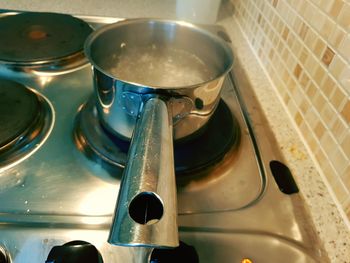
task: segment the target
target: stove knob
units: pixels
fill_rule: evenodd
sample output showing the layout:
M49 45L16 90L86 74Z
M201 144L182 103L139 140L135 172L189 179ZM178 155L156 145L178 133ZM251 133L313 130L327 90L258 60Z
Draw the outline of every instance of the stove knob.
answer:
M5 248L1 246L0 247L0 263L11 263L11 259L9 254Z
M52 248L45 263L103 263L102 257L96 247L89 243L84 241L73 241L60 246L56 246Z
M150 263L175 262L182 263L199 263L199 258L197 253L194 247L187 244L181 241L180 242L180 246L172 249L154 249L151 254Z

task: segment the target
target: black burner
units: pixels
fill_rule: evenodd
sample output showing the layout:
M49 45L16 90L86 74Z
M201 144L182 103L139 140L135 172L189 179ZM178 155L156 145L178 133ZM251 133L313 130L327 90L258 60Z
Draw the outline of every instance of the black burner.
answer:
M175 169L177 175L192 173L199 171L220 161L228 150L234 145L239 143L240 135L240 131L238 123L225 103L221 100L216 110L206 125L196 135L188 139L174 142L174 147ZM120 167L124 167L127 157L130 142L121 139L111 134L103 128L99 121L93 98L81 109L76 120L75 135L75 139L78 147L92 159L105 162Z
M0 79L0 169L12 164L28 155L31 152L39 147L41 142L47 137L52 127L53 121L53 113L51 107L48 103L42 96L21 84L8 80Z
M39 103L38 98L35 93L32 92L24 86L18 83L12 81L6 80L0 80L0 146L0 150L2 148L17 138L26 131L31 124L36 122L39 110Z
M82 52L85 40L92 31L89 25L85 22L69 15L53 13L22 13L14 15L10 15L0 18L0 30L1 34L0 49L0 60L7 62L32 63L51 60L70 56L78 52Z

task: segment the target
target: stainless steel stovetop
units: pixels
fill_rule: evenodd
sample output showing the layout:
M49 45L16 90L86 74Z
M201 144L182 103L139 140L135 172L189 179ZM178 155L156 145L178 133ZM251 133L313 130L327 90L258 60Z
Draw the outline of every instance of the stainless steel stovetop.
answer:
M0 161L0 249L6 250L13 263L21 263L44 262L53 246L57 246L75 240L83 240L91 243L99 250L105 263L120 262L149 262L150 249L111 246L106 242L119 188L121 168L109 164L109 169L88 157L78 149L73 132L76 124L76 117L80 109L90 99L93 89L90 65L86 65L59 75L42 74L32 75L15 75L0 71L1 76L17 81L38 92L45 97L52 110L52 121L47 138L31 153L14 165ZM237 86L239 78L235 70L227 77L222 94L222 100L226 103L239 127L239 143L228 151L220 162L203 171L200 176L192 176L178 181L178 206L180 239L196 249L201 263L214 262L328 262L303 205L302 197L297 193L288 196L280 191L268 166L271 160L281 160L279 153L273 146L273 140L267 127L256 125L264 118L256 112L250 117L245 108L245 101L248 107L256 106L250 90L244 86ZM113 18L81 17L94 28L119 20Z

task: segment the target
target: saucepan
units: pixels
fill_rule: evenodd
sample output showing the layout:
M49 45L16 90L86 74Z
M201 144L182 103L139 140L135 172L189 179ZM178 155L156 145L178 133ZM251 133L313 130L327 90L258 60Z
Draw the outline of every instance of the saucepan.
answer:
M104 128L116 136L131 141L128 157L121 184L109 238L109 242L116 245L158 247L174 247L178 244L176 188L173 155L173 140L182 140L194 135L206 124L217 107L223 82L233 63L233 54L228 44L218 36L193 24L177 21L146 19L130 19L102 27L91 34L85 44L85 54L92 65L94 86L98 116Z

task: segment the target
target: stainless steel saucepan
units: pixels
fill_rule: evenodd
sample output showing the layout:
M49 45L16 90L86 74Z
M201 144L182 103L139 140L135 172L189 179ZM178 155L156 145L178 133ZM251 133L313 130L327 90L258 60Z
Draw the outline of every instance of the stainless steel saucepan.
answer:
M182 22L146 19L134 19L120 22L103 27L91 34L85 45L85 53L93 67L94 83L96 98L96 105L99 117L103 126L115 135L125 139L131 139L129 154L120 189L109 240L112 244L132 246L167 247L174 247L178 245L176 191L173 154L173 140L181 139L193 134L206 124L215 110L220 98L220 92L225 76L232 67L233 57L230 47L219 37L194 25Z

